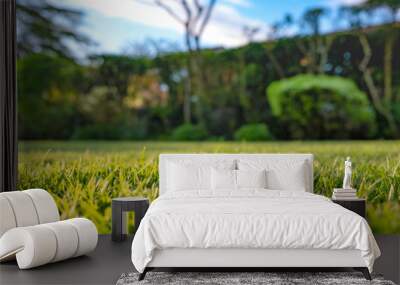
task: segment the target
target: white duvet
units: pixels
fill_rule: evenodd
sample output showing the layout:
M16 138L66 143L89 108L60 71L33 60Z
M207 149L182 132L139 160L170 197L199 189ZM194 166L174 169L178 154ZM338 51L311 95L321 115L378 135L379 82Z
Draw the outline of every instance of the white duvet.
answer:
M136 269L141 273L152 258L155 249L176 248L263 248L340 249L359 249L367 267L372 271L374 260L381 254L367 222L360 216L334 203L322 196L304 192L248 189L248 191L221 192L218 196L195 192L185 191L178 194L173 193L163 195L153 202L145 216L141 222L132 244L132 261Z

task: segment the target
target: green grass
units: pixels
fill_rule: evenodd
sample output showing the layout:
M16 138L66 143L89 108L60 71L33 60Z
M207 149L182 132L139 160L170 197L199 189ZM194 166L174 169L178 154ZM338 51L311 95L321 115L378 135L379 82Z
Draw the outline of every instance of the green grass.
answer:
M98 141L72 142L45 141L41 142L21 142L19 148L19 189L34 188L44 188L51 192L57 203L63 218L84 216L94 221L100 233L109 233L111 228L111 210L110 205L112 197L137 195L149 197L152 201L158 196L158 153L202 152L253 153L311 153L315 154L314 169L314 187L316 192L330 197L334 187L340 187L343 176L343 165L346 156L351 156L353 163L353 182L358 191L358 195L367 199L368 203L367 212L369 223L375 233L400 233L400 141L388 141L290 142L247 143L225 142L186 143L166 142L104 142Z

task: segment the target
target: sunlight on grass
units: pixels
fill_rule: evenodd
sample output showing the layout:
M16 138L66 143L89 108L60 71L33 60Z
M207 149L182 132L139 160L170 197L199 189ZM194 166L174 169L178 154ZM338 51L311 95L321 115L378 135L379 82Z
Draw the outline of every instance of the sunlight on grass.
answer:
M375 233L400 233L400 141L344 142L279 142L257 143L215 142L178 143L174 142L105 142L93 141L78 142L45 141L43 142L20 142L19 167L19 189L36 188L44 188L51 192L56 200L63 219L79 216L84 216L94 221L100 233L109 233L111 229L111 198L123 196L144 196L154 201L158 194L158 153L200 153L204 152L247 153L311 153L315 154L314 167L314 192L330 197L334 187L341 187L345 156L351 156L354 168L353 173L354 186L358 189L358 195L367 199L368 203L367 212L369 223Z

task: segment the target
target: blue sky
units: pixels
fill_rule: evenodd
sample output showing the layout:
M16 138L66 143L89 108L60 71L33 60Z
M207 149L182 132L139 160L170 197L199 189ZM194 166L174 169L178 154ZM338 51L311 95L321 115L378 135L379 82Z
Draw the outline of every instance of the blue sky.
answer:
M63 0L65 6L81 10L85 13L84 21L80 29L99 44L92 48L91 52L119 53L127 48L130 44L143 42L147 39L163 39L183 47L183 29L178 22L160 8L143 4L143 2L151 2L151 0ZM307 8L323 6L332 9L330 16L323 24L323 29L327 31L333 28L337 14L337 7L357 3L363 0L249 0L218 0L209 23L203 34L202 42L203 46L219 46L230 47L239 46L246 43L246 38L243 33L243 26L260 27L260 32L256 35L256 40L262 40L266 38L272 24L282 19L286 13L291 13L297 20ZM174 6L175 0L164 0L180 14L179 6ZM58 5L60 2L55 1Z

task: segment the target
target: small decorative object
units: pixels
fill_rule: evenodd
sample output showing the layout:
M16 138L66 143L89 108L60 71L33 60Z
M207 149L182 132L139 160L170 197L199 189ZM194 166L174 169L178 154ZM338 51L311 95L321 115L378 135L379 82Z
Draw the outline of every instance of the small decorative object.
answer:
M333 194L332 197L333 200L352 200L357 199L357 195L356 194L357 190L352 188L351 184L352 184L351 180L352 172L352 164L349 156L346 160L345 163L345 171L342 188L334 188Z
M338 188L334 188L332 199L337 200L352 200L357 199L357 195L356 194L357 190L355 189L348 189Z
M350 158L351 157L347 157L346 161L345 162L345 173L343 181L343 189L352 189L351 184L352 168L352 164Z

